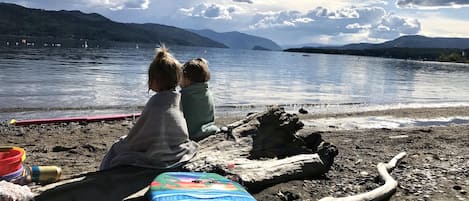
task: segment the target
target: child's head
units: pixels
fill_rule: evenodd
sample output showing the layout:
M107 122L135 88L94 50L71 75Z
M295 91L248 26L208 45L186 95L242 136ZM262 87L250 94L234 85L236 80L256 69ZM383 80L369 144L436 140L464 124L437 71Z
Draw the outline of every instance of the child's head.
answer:
M168 90L173 90L177 86L180 81L181 77L181 64L171 55L166 47L163 44L157 51L156 56L150 65L148 71L148 86L149 90L152 90L156 92Z
M203 82L201 83L206 82L210 80L210 73L208 69L208 63L205 59L201 58L196 58L198 59L193 59L185 63L182 67L183 74L183 78L181 83L181 87L186 87L194 83Z

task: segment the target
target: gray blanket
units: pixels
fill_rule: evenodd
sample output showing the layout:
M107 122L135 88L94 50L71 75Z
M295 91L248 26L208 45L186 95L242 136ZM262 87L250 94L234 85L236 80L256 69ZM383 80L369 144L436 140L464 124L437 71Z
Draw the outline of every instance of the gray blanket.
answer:
M180 102L180 94L175 91L164 91L156 94L148 101L140 117L133 128L130 131L127 136L114 144L104 158L100 167L101 170L123 165L128 165L151 168L172 168L178 166L192 158L195 154L199 144L189 140L186 122L181 111Z

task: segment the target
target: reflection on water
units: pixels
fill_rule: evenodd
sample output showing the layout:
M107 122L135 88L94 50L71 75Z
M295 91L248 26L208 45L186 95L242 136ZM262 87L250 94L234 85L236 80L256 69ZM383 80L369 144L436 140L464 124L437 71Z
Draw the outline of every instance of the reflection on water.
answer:
M334 118L330 118L312 119L303 121L306 126L314 127L315 130L323 131L338 130L372 129L386 128L388 129L418 127L441 126L469 124L469 116L455 117L440 118L432 119L420 119L402 118L398 118L390 116L369 116L367 117L356 117Z
M280 104L302 107L304 103L311 107L335 105L339 108L347 107L384 105L408 103L418 103L422 104L433 103L469 102L469 85L467 79L469 75L469 66L465 65L410 61L367 57L279 52L186 47L171 47L175 55L182 63L194 57L203 57L209 60L212 79L210 83L219 110L228 110L234 107L246 106L251 107ZM6 119L13 115L22 118L36 114L46 115L55 111L59 114L73 115L75 110L84 113L100 110L107 112L119 112L138 111L152 94L147 92L147 68L154 54L154 49L58 49L0 49L0 119Z

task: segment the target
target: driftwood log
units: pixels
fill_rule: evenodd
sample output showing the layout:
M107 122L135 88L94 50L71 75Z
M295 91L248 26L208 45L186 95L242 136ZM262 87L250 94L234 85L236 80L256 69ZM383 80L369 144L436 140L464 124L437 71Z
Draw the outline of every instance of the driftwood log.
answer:
M256 192L273 185L298 178L309 178L322 175L329 170L338 152L335 146L323 141L319 134L297 135L297 131L304 126L296 115L287 113L281 108L275 107L263 112L250 115L244 119L230 124L222 131L199 142L200 148L195 157L179 169L171 170L157 170L132 167L124 167L103 171L93 172L78 176L72 179L49 185L34 190L38 195L35 200L120 200L131 197L131 200L145 200L135 194L141 194L145 188L155 176L165 171L185 171L212 172L227 176L236 180L247 187L249 192Z
M368 192L347 197L338 198L328 197L322 199L319 201L373 201L388 200L395 192L398 184L397 181L392 178L389 173L395 168L398 163L406 154L405 152L401 152L393 158L387 163L379 163L377 166L378 172L381 178L384 180L385 184L373 190Z
M296 135L296 132L302 128L303 124L296 115L287 113L281 108L272 108L267 111L262 113L253 114L244 119L229 125L227 131L220 135L211 136L199 142L201 148L198 153L184 168L191 171L214 172L224 175L232 175L247 187L249 191L254 192L261 190L269 186L284 182L293 179L318 176L327 172L333 163L334 158L338 153L335 146L323 141L319 134L314 134L303 136Z

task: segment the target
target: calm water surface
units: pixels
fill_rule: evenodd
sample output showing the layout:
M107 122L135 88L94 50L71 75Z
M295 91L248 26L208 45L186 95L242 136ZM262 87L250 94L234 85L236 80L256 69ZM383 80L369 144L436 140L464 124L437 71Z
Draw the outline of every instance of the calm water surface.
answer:
M469 65L432 62L421 62L367 57L244 50L210 48L176 47L170 49L181 62L197 57L203 57L208 60L212 76L210 86L214 94L218 113L243 112L262 109L267 105L283 105L292 110L302 106L316 111L340 111L360 108L385 107L408 105L422 106L431 105L469 105ZM154 49L57 49L0 49L0 120L15 118L23 119L30 118L138 112L152 94L147 92L147 68L154 55Z

